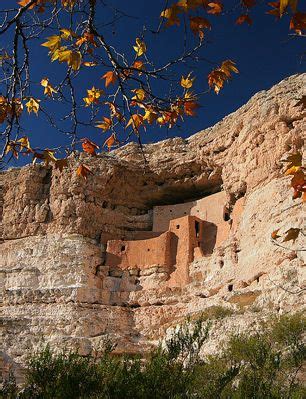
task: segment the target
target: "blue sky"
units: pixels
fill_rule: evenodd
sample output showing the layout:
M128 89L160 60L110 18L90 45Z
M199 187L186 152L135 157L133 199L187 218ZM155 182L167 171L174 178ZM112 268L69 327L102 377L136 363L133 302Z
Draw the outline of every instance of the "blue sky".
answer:
M207 90L207 75L214 66L226 59L235 60L240 71L221 91L219 96L212 92L200 99L201 106L195 118L187 117L182 124L167 131L156 126L147 130L142 136L143 142L153 142L169 137L181 136L185 138L215 123L247 102L252 95L261 90L267 89L289 75L305 71L305 61L302 57L306 39L289 37L289 17L285 16L279 21L265 12L269 9L266 1L250 12L254 22L251 27L246 25L239 26L234 23L240 12L219 17L203 15L209 19L214 29L207 34L208 43L201 49L200 56L205 58L208 62L202 61L183 66L177 72L184 75L192 69L196 77L195 86L197 90ZM137 0L108 0L105 2L123 11L127 16L121 18L114 24L102 28L103 25L113 19L114 13L111 7L105 6L98 2L96 24L104 34L107 40L128 56L133 54L132 46L136 37L143 33L143 26L147 27L144 36L148 48L147 55L157 65L161 65L168 60L180 54L183 46L183 27L170 27L157 35L151 32L157 29L160 20L159 15L164 5L164 0L145 1ZM39 84L40 79L46 76L56 85L64 75L66 66L50 62L47 49L40 46L47 36L55 33L49 32L34 42L31 47L32 55L32 95L42 98L42 89ZM34 147L52 147L67 143L67 138L55 130L42 117L23 115L24 134L28 135ZM104 82L101 78L105 71L98 67L83 70L75 80L80 105L88 87L104 88ZM105 137L98 128L80 128L79 137L88 137L101 145ZM60 114L62 106L47 100L43 105L52 113ZM156 82L156 89L162 94L166 87ZM305 7L305 1L300 0L301 10ZM2 42L0 47L8 47L8 42ZM102 113L98 113L97 120L102 119ZM189 35L190 44L194 39L193 35ZM84 116L88 113L84 107Z

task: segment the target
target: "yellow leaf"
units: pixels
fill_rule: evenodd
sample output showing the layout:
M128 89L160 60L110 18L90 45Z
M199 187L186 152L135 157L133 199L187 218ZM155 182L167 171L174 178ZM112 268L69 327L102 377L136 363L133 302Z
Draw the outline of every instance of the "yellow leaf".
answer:
M96 89L93 85L92 89L87 90L87 97L83 98L84 101L87 107L93 104L98 104L99 102L100 97L104 94L104 91L100 89Z
M30 98L28 102L25 104L27 108L29 114L30 113L32 112L36 113L37 116L39 109L40 106L39 105L40 100L34 98Z
M21 144L20 145L20 146L25 149L30 149L31 151L30 143L28 137L25 136L16 141Z
M182 76L181 81L180 83L182 87L186 89L190 89L192 86L195 79L195 77L191 78L191 73L189 73L187 77Z
M133 46L134 49L138 57L144 54L146 51L147 50L146 45L140 38L136 38L136 46Z
M70 38L77 37L77 36L73 31L69 29L63 28L64 29L60 29L61 34L62 32L61 37L62 39L67 40Z
M279 7L280 12L280 16L282 16L289 5L292 11L292 12L296 12L298 0L280 0Z
M91 62L88 61L84 62L81 64L87 67L92 67L97 66L97 63L95 62Z
M41 86L44 87L44 94L50 96L48 97L52 97L53 93L57 93L57 92L51 84L49 83L49 79L47 78L43 78L41 81Z
M291 168L287 169L284 175L286 176L289 175L294 175L301 170L301 166L292 166Z
M145 114L143 118L143 120L147 121L150 125L151 124L157 119L158 115L155 111L149 108L145 110Z
M136 100L141 102L145 99L146 95L146 93L144 89L140 88L138 89L131 90L136 94L136 95L132 97L132 100Z
M60 48L61 42L61 37L57 35L54 35L47 38L48 39L47 42L43 43L42 46L49 48L50 52L52 53L58 49Z
M180 21L177 15L180 11L179 7L175 4L174 4L169 8L168 8L161 13L160 16L166 19L167 19L167 21L166 26L179 25L180 25Z

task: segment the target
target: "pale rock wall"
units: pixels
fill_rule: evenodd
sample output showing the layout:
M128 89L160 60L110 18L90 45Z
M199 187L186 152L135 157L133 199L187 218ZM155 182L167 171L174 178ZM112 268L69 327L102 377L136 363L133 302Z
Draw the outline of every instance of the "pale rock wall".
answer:
M1 301L2 324L1 341L4 374L11 363L17 368L23 365L27 355L47 341L55 348L78 347L83 354L100 350L106 336L118 343L117 352L142 352L160 339L166 331L189 314L197 314L212 306L219 305L232 309L233 315L217 322L211 336L211 350L232 331L250 326L271 313L290 312L302 309L305 302L305 252L299 250L306 246L301 235L296 241L277 246L270 241L271 232L277 228L302 227L302 205L300 199L292 201L288 177L281 178L281 160L290 152L302 148L306 129L306 110L295 106L305 92L306 73L286 79L270 89L256 94L247 104L212 127L200 132L186 140L178 138L144 146L145 163L141 151L132 143L113 152L93 158L83 154L71 158L71 167L61 172L40 166L29 166L19 169L13 169L0 174L0 216L3 240L0 245ZM222 244L217 244L210 253L196 259L189 265L189 282L184 287L169 286L169 274L156 266L136 273L135 270L112 270L105 265L106 242L111 239L133 240L141 235L150 237L153 224L152 207L177 204L201 198L224 189L231 219ZM85 180L78 178L75 171L79 158L95 172Z

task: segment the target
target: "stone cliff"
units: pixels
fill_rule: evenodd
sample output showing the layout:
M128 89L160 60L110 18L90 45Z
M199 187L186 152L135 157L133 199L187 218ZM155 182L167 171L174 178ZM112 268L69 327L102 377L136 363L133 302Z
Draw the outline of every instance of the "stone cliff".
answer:
M106 337L117 343L116 352L141 352L164 336L168 329L187 316L222 307L227 309L226 317L216 320L210 339L212 350L216 349L228 332L245 328L253 328L259 320L271 313L283 313L302 309L305 289L305 243L302 235L293 243L277 246L271 240L271 232L278 228L303 227L302 199L292 200L288 177L283 177L281 160L290 152L302 149L306 128L306 109L296 105L305 93L306 73L286 79L269 90L257 93L247 104L212 127L198 133L188 139L175 138L144 146L144 154L132 143L112 152L92 158L83 153L70 158L70 167L62 172L38 165L9 170L0 174L0 256L2 319L2 366L5 374L9 365L21 367L27 355L47 341L54 347L77 347L84 354L100 350ZM85 181L74 173L80 159L94 171Z

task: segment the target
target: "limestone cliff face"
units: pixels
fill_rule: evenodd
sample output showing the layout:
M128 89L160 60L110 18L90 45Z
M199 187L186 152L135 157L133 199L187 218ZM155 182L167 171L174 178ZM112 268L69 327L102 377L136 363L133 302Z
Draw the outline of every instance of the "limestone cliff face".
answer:
M306 110L296 104L305 93L306 74L291 76L269 90L258 93L244 106L215 125L185 140L178 138L144 146L143 152L133 143L107 154L92 158L83 153L70 159L70 168L61 172L36 165L7 171L0 175L0 218L1 224L0 259L2 310L2 343L4 371L8 364L22 365L27 354L41 345L42 339L55 347L79 347L82 353L98 352L106 336L117 343L117 352L139 352L155 342L172 326L187 315L200 312L215 305L231 308L234 314L220 321L211 336L212 348L231 330L249 327L270 312L289 312L302 308L305 283L304 251L296 250L305 247L301 236L295 243L290 242L285 248L271 243L270 233L277 228L303 227L301 199L292 202L288 178L281 177L281 160L289 151L302 150L306 129ZM205 222L203 233L210 243L210 248L193 248L187 263L182 251L175 259L166 255L168 267L154 263L154 255L149 257L151 265L134 265L121 268L108 261L110 242L122 242L122 251L126 252L126 245L134 240L156 239L158 228L153 230L155 210L162 209L189 214L197 211L198 200L205 197L206 206L199 218ZM80 159L95 172L84 181L75 175L75 166ZM183 283L177 278L182 262L187 265L187 276ZM166 226L160 229L171 245L171 238L175 237L175 223L171 232L165 233ZM212 210L217 208L221 210L216 217Z

